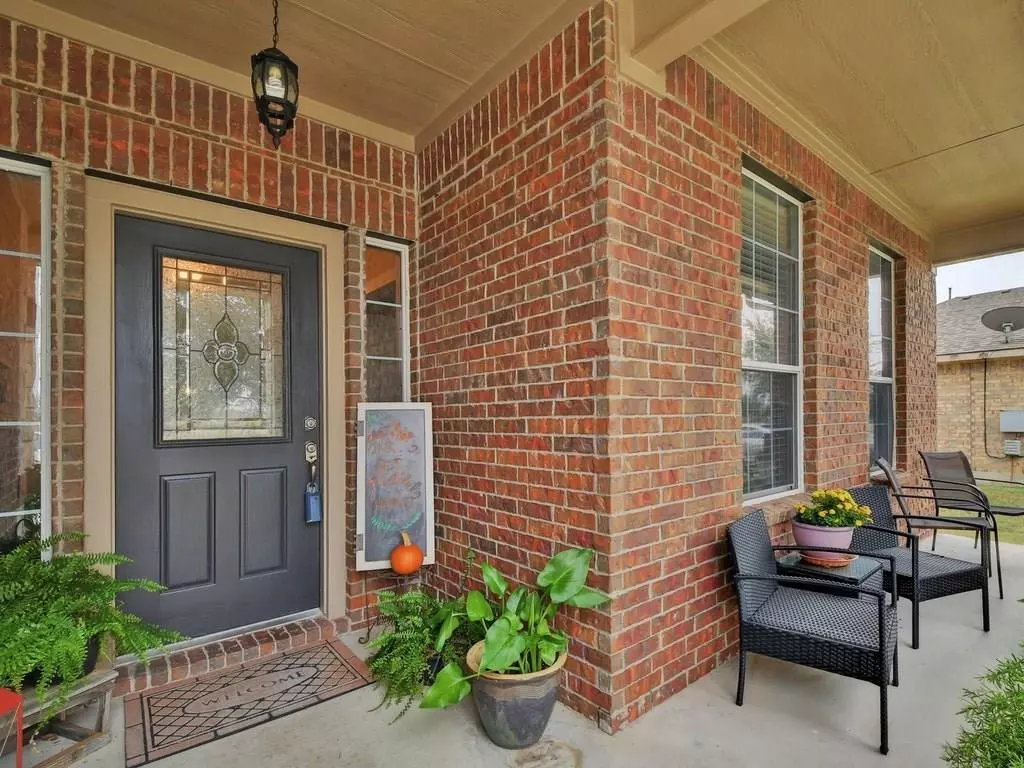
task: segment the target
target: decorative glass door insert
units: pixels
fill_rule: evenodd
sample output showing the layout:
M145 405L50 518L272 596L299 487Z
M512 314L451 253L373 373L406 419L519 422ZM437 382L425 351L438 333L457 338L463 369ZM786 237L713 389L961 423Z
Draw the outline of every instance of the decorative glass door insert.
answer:
M285 437L285 321L283 276L279 273L217 264L169 254L161 255L161 364L162 442L217 440L273 439Z

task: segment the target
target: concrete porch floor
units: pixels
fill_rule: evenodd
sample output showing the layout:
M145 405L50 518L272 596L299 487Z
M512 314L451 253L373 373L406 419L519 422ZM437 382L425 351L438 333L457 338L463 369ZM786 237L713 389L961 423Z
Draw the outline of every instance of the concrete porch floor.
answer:
M594 724L559 704L545 738L572 748L566 758L541 762L493 746L479 727L471 700L450 712L412 710L394 726L387 711L369 712L380 701L377 691L369 687L156 763L161 768L205 767L230 768L330 766L361 768L407 765L447 767L616 768L640 765L698 768L705 766L901 766L941 766L941 745L958 734L959 693L999 657L1014 651L1024 637L1024 547L1003 545L1006 600L1000 601L992 578L992 632L981 632L980 592L928 602L922 606L922 648L910 650L909 602L901 601L900 688L890 689L890 755L878 755L878 689L872 685L751 655L745 705L739 709L733 702L736 679L735 662L716 670L614 737L601 733ZM120 768L123 764L122 712L119 705L114 711L114 742L79 764L89 768ZM969 540L943 534L938 551L967 558L977 558ZM352 649L361 649L352 635L345 640Z

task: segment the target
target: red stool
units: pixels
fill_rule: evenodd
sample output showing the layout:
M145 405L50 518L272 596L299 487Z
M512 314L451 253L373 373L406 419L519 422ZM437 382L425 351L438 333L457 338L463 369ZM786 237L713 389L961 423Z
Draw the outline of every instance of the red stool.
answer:
M22 741L23 719L23 697L19 694L9 690L0 688L0 754L6 745L9 738L13 735L16 739L16 768L23 768L23 748ZM10 716L10 723L4 726L3 719Z

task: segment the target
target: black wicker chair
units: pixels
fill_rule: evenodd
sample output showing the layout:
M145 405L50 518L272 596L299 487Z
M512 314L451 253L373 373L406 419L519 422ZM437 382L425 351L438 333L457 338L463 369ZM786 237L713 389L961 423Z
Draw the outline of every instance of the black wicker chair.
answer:
M881 753L888 753L888 684L898 685L897 633L898 623L895 595L888 603L884 591L866 586L843 585L832 581L778 575L774 552L808 548L792 546L773 547L763 512L758 509L730 525L728 536L740 609L739 673L736 704L743 705L747 653L757 653L873 683L880 687ZM879 555L890 569L894 566L892 556Z
M920 643L919 614L920 603L930 600L981 589L983 626L985 632L990 629L987 555L988 529L973 519L948 519L926 516L931 524L940 523L946 528L978 531L985 539L981 564L921 551L917 535L899 529L895 521L900 520L911 526L922 516L908 514L904 500L910 496L904 493L896 477L891 476L892 492L900 506L901 514L893 515L889 489L880 485L855 488L850 491L856 502L871 508L873 524L855 529L851 548L892 556L895 568L887 573L886 589L912 602L912 648L917 649ZM907 547L899 547L901 540L907 542ZM894 571L896 576L894 585L891 575Z
M991 505L987 495L979 488L968 457L962 452L922 452L919 453L925 465L926 477L935 493L943 495L943 508L961 511L974 512L991 527L996 556L996 568L1001 600L1003 591L997 516L1016 517L1024 516L1024 508L1020 508ZM986 480L986 482L1020 486L1024 487L1024 483L1007 480Z

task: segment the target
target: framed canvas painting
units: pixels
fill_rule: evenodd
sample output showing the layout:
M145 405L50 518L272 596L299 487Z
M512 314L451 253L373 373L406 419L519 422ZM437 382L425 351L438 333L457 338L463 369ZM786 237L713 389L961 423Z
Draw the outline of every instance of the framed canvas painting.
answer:
M435 559L433 461L432 450L431 403L362 403L358 405L356 557L356 570L361 571L390 568L390 551L401 542L401 533L405 531L424 553L424 564L433 564Z

